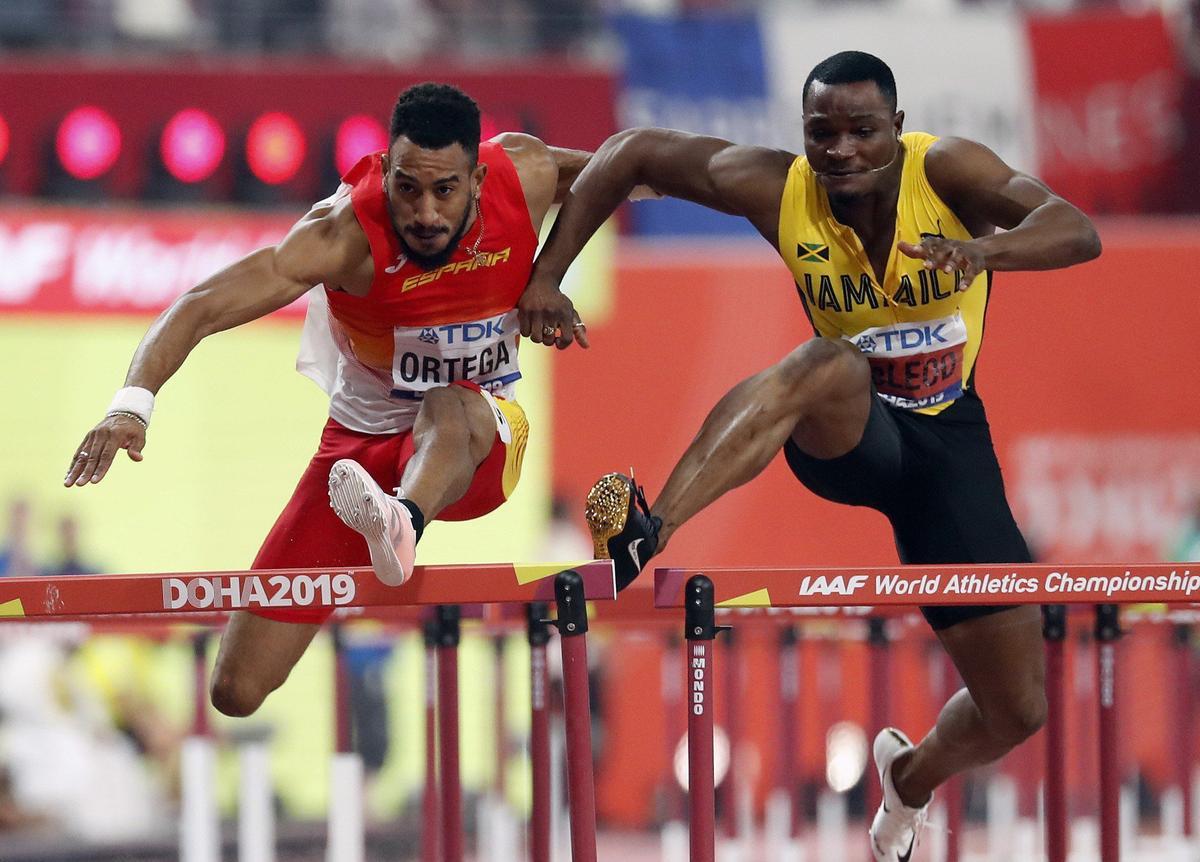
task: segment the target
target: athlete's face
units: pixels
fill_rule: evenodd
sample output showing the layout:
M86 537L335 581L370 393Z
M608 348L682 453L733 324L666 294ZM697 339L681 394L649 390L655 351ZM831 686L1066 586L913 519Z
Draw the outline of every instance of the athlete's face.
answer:
M385 183L394 227L410 260L428 270L447 263L472 220L475 199L478 195L486 172L486 165L473 163L469 154L457 143L441 149L423 149L401 135L392 145L384 161Z
M886 180L897 157L904 113L893 111L888 99L873 81L838 84L829 84L813 81L804 105L805 152L809 162L831 199L849 201L871 194Z

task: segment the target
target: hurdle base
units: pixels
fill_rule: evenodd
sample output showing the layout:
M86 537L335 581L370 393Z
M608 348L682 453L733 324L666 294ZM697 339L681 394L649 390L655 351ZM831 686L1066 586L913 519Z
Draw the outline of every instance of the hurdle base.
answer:
M361 758L357 753L339 753L334 755L331 765L329 821L325 862L363 862L365 856L363 766Z

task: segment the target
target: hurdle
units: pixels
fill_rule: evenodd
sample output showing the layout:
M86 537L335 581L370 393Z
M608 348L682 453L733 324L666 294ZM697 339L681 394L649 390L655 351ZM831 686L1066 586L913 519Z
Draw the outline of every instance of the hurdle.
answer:
M573 858L579 862L596 862L596 847L586 643L586 601L616 599L615 577L611 561L591 561L578 564L499 564L418 566L404 586L383 586L369 568L234 570L178 573L53 576L5 579L0 585L0 621L71 621L115 617L125 620L211 622L232 611L283 608L332 608L336 613L359 609L363 618L376 610L384 618L401 606L435 606L437 648L448 652L437 668L438 688L448 708L438 710L441 778L438 819L443 825L438 857L440 862L461 862L463 856L457 740L457 604L555 604L558 618L537 623L558 628L563 659L569 782L569 818ZM220 856L219 834L210 794L185 806L180 832L182 860L208 862ZM195 652L196 703L192 738L208 745L197 746L194 788L185 787L184 797L191 799L211 784L211 747L207 717L206 650L198 637ZM331 813L327 859L362 858L361 800ZM338 757L349 749L349 725L343 696L335 720ZM356 762L335 760L334 789L345 795ZM335 629L336 687L344 694L344 679Z
M1100 690L1099 723L1101 818L1101 862L1120 862L1119 771L1102 753L1113 750L1119 735L1115 698L1117 671L1115 643L1120 634L1118 605L1149 602L1183 604L1200 601L1200 563L1172 564L1051 566L1039 564L812 568L710 569L656 568L653 603L660 609L683 609L687 659L689 786L689 838L692 862L713 862L715 855L715 789L713 785L713 717L711 705L714 682L713 640L728 627L716 625L716 608L865 607L971 604L1096 605L1097 675ZM1062 694L1061 652L1056 659L1053 644L1065 638L1065 608L1061 630L1056 627L1057 609L1047 613L1049 723L1047 748L1046 847L1048 862L1066 861L1066 805L1062 783L1063 761Z

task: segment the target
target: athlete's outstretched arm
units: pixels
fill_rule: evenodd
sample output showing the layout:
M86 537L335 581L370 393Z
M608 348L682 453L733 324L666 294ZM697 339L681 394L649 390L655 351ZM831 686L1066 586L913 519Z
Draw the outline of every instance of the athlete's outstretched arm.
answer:
M960 284L969 285L976 274L985 270L1046 270L1066 267L1095 258L1101 253L1101 242L1092 221L1075 206L1052 192L1044 183L1030 175L1014 170L987 147L961 138L943 138L932 147L926 157L926 171L932 186L978 237L968 242L931 238L916 244L901 241L900 250L909 256L924 258L928 268L964 272ZM992 228L1003 228L1001 233L992 233Z
M623 131L609 138L589 160L568 193L548 239L538 258L521 306L521 333L539 344L557 342L561 348L571 343L570 320L549 319L541 310L551 302L566 271L591 236L637 186L647 186L656 193L689 200L716 210L748 218L774 245L776 238L780 197L793 156L780 151L735 145L725 140L664 129L644 128ZM560 335L546 335L555 329Z
M289 304L313 286L340 271L344 243L335 242L333 218L318 217L299 221L279 245L258 250L214 275L179 297L155 320L137 348L126 377L125 386L148 391L147 402L176 371L199 342L208 335L252 321ZM135 418L136 410L111 413L86 434L76 451L63 481L66 486L99 482L107 472L118 450L127 449L130 459L140 462L146 437L146 416Z

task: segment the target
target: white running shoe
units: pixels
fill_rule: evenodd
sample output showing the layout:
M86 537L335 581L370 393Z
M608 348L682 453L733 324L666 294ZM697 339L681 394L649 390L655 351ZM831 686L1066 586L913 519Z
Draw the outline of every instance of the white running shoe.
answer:
M329 495L332 508L346 525L363 535L367 542L372 565L379 580L389 586L401 586L412 574L415 557L415 533L409 511L397 498L385 493L359 463L349 459L341 459L332 466L329 476Z
M876 736L873 746L874 760L879 771L883 794L882 803L873 820L869 833L872 852L876 862L910 862L929 809L929 802L918 808L907 807L901 800L892 780L891 768L897 756L913 747L911 741L899 730L890 727L884 729Z

